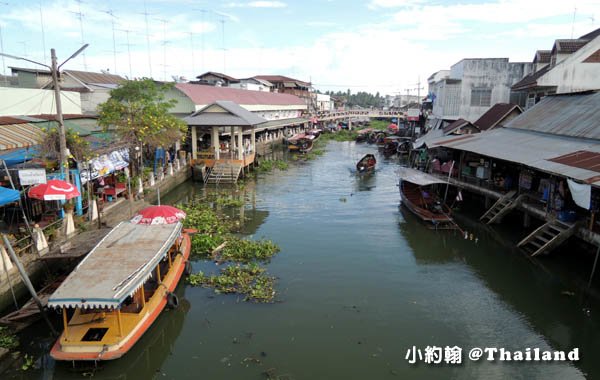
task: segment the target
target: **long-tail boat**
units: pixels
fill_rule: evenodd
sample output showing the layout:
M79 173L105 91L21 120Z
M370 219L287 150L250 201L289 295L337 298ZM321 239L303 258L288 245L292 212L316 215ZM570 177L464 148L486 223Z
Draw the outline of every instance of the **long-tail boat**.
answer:
M400 196L402 204L420 219L437 229L454 229L458 227L451 216L451 210L436 194L433 187L439 184L447 184L447 181L438 178L426 173L416 170L408 168L400 168L399 173L400 181L399 186Z
M166 306L173 308L179 306L177 296L173 293L184 272L189 272L190 239L189 230L184 230L181 223L148 225L122 222L100 241L51 296L47 306L62 309L64 330L52 348L50 354L55 360L72 361L98 361L115 359L124 355L150 327Z
M295 135L288 139L288 147L289 151L294 152L306 153L313 149L313 141L315 140L315 136L309 134L301 133Z

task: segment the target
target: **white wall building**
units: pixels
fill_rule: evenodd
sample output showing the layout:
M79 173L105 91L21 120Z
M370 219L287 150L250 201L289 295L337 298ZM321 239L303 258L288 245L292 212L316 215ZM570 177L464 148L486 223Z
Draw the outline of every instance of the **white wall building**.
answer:
M429 93L433 100L433 108L432 113L434 118L452 121L461 118L471 122L475 121L492 105L498 103L509 103L511 99L511 86L533 71L533 63L515 63L509 62L508 58L484 58L482 59L463 59L452 66L450 70L443 70L432 75L429 79Z
M56 103L54 99L54 90L38 89L7 87L0 87L0 116L22 116L48 114L56 114ZM66 91L61 91L61 96L62 112L65 114L82 114L80 94L78 92Z
M316 94L317 110L318 111L333 111L334 109L334 104L332 100L330 95L322 94Z

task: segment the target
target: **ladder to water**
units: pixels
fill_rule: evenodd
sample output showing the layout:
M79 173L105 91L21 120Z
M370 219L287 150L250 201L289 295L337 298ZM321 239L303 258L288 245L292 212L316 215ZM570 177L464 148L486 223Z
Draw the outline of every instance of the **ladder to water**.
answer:
M236 183L239 177L243 167L241 163L216 162L212 169L209 173L205 183L211 184L228 183Z
M575 233L578 224L570 224L562 222L558 220L551 220L534 231L518 243L517 246L528 252L531 256L548 253L566 240Z
M523 196L521 196L514 198L516 191L510 191L495 202L480 218L481 221L487 224L491 224L500 221L502 217L506 215L510 211L518 205Z

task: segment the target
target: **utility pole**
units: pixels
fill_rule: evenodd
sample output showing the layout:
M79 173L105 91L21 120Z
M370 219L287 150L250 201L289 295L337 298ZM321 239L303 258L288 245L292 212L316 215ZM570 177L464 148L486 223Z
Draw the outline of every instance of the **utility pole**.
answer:
M60 90L60 84L58 78L58 67L56 54L54 47L51 50L51 70L54 90L57 115L57 121L59 124L59 133L60 155L60 160L61 172L64 172L65 181L70 182L69 179L68 156L66 144L66 135L63 117Z
M57 59L54 47L51 50L51 66L25 58L2 53L0 53L0 56L11 58L11 59L22 60L38 65L43 66L50 70L52 76L54 89L57 115L57 121L59 124L59 136L61 172L64 172L66 181L69 182L68 161L68 153L66 145L66 136L62 111L61 97L60 95L59 72L60 68L67 62L78 55L90 45L86 44L81 47L61 64L57 66Z

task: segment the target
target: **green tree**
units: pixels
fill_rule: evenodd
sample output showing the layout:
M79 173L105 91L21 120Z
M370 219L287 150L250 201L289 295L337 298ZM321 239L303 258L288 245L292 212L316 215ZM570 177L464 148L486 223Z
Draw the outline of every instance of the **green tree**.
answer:
M126 142L130 146L131 167L134 175L140 172L136 158L136 147L140 147L143 153L143 145L153 148L162 146L166 147L174 143L185 135L187 128L186 122L169 113L170 109L176 105L176 100L165 100L165 93L171 88L173 84L158 84L151 79L144 78L139 80L130 80L125 82L118 88L112 90L109 98L106 102L99 105L99 123L105 130L113 130L122 142Z

